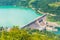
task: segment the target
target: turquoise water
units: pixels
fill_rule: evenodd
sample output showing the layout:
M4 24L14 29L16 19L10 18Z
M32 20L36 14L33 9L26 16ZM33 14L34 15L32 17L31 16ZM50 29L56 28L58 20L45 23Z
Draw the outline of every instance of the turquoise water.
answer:
M38 15L36 12L29 8L16 7L12 7L8 6L10 7L7 6L3 7L5 6L0 6L0 26L7 27L7 26L10 27L14 25L22 27L23 26L27 24L36 18L42 15L43 14Z
M57 34L60 34L60 27L57 27L55 28L59 30L53 33Z

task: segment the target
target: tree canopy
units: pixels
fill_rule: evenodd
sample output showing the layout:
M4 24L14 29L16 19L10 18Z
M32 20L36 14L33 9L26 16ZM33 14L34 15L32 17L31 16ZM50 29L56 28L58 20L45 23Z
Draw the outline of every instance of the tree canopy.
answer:
M60 38L60 36L53 33L52 32L44 31L35 30L34 28L34 30L24 29L19 29L18 27L14 27L12 28L8 31L2 30L0 33L0 40L60 40L59 36Z

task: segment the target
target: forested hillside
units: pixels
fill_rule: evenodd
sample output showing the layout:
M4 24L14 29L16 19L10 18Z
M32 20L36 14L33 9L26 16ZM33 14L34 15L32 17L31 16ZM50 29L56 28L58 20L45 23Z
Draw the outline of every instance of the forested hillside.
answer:
M3 30L1 31L0 32L0 40L60 40L60 36L50 32L44 31L35 30L23 29L19 29L18 27L14 27L12 28L8 31Z
M36 10L36 12L38 12L38 10L45 13L48 13L53 15L48 15L48 17L47 17L49 21L58 22L60 23L60 0L0 0L0 4L1 6L8 6L8 5L10 6L11 4L12 6L23 6L23 7L28 7L33 9ZM54 16L53 16L54 15Z

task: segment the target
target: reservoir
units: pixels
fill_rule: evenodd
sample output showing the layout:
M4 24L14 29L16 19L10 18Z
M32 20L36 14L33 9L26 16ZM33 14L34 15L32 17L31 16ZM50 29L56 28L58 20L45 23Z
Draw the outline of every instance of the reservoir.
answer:
M7 27L18 26L22 27L27 24L31 22L33 20L42 15L43 14L39 14L37 13L33 10L29 8L18 7L10 6L0 6L0 26Z

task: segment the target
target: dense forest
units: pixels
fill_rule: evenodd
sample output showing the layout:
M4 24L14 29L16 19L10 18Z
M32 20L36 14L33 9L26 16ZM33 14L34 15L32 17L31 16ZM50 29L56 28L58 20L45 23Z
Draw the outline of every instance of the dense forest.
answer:
M0 5L3 6L11 6L9 5L14 6L21 6L30 8L36 10L36 12L41 11L42 12L47 13L49 13L48 17L47 17L49 21L58 22L60 23L60 18L59 20L60 16L60 0L0 0ZM50 14L51 14L51 15L50 16ZM39 12L39 13L40 13L40 12Z
M60 40L60 35L57 35L51 32L45 31L34 30L26 29L20 29L16 26L12 28L8 31L4 30L0 31L0 40Z

